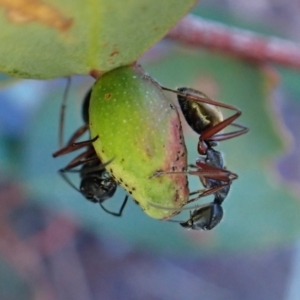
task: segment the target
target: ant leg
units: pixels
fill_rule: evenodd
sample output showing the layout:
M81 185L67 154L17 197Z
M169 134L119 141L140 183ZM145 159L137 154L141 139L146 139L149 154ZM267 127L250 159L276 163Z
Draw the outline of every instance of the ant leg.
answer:
M209 128L205 129L199 137L199 140L197 149L199 154L204 155L206 154L207 150L208 147L206 142L204 141L221 141L230 139L239 136L248 132L248 128L245 127L241 125L233 123L231 123L241 115L241 111L237 111L234 115L215 125ZM237 127L241 128L240 129L232 132L221 134L216 134L219 132L229 125Z
M208 176L210 175L203 176L203 177L215 180L218 180L227 182L231 182L239 177L238 176L238 175L226 169L223 169L212 166L207 164L203 161L202 160L198 160L196 163L196 168L201 172L202 170L206 170L215 176L211 177ZM202 176L200 172L200 175L197 174L195 175ZM204 171L203 174L205 173Z
M86 124L85 124L78 129L76 131L71 137L65 147L63 147L64 126L65 118L65 113L67 100L71 84L71 77L67 77L67 83L63 96L63 98L60 111L59 134L59 145L61 149L57 151L53 154L53 158L76 150L84 146L84 144L80 147L79 143L75 143L77 139L85 133L88 129L88 125ZM76 147L75 144L79 144Z
M82 176L84 176L84 175L92 172L103 171L106 167L106 166L110 164L114 159L111 159L104 163L101 162L97 156L93 156L89 158L80 162L82 162L82 164L93 160L98 160L99 164L95 166L87 168L89 169L87 170L81 169L80 171Z
M66 105L67 100L71 84L71 77L67 77L67 83L66 87L64 91L62 104L61 105L60 114L59 131L59 145L61 148L63 144L64 126L64 121Z
M214 203L214 202L203 204L197 205L193 207L181 207L179 208L162 206L152 202L148 201L148 204L155 208L167 210L171 211L175 211L179 213L183 211L189 210L191 211L195 209L199 209L204 208L210 205L212 204L210 203Z
M82 192L74 185L74 184L67 175L66 172L68 172L68 171L64 169L60 169L59 172L59 173L66 182L77 191L80 193Z
M69 144L65 147L59 150L52 154L53 157L57 157L63 155L77 150L86 146L88 146L99 138L98 137L97 135L95 138L88 140L80 142Z
M235 179L239 177L234 173L228 170L215 167L205 164L204 162L198 161L196 166L194 167L198 170L192 171L194 170L178 171L158 171L149 177L151 180L151 178L169 174L176 174L195 175L201 177L203 177L209 179L221 181L230 182Z
M189 204L198 200L203 197L213 194L214 194L219 191L226 187L228 187L231 183L232 182L228 182L217 186L205 189L195 191L189 194L189 195L193 195L197 194L199 195L194 198L190 199L185 203L188 204Z
M83 125L77 129L73 135L72 135L67 144L68 145L74 144L78 138L84 134L88 129L88 125L86 124Z
M117 217L121 217L124 209L127 203L128 199L128 195L126 195L122 204L118 213L113 212L106 209L100 201L99 204L103 210L107 213Z
M214 135L213 138L209 138L208 140L219 141L227 140L241 135L246 133L250 130L248 128L242 125L234 123L233 123L229 125L240 128L240 130L237 130L232 132L221 134Z
M192 165L190 166L197 169L195 170L180 171L158 172L151 177L158 176L169 174L183 174L196 175L200 177L200 178L204 178L204 182L208 179L213 180L220 181L219 185L199 190L190 193L190 196L198 194L196 197L189 200L185 203L187 204L191 203L201 198L209 195L214 194L223 189L231 185L232 181L238 178L237 174L230 171L218 168L208 165L201 161L197 161L196 166ZM173 210L179 210L178 209Z
M211 140L218 141L226 140L232 138L239 136L248 132L248 128L245 127L241 125L232 123L235 120L241 115L241 111L238 110L234 115L211 127L203 131L199 138L199 141ZM235 126L240 128L240 130L235 131L225 134L215 135L229 125Z
M192 94L187 91L185 92L179 90L181 89L185 89L189 90L186 88L180 88L177 90L172 89L161 86L162 89L176 94L182 97L184 97L190 99L191 101L204 103L209 104L220 107L226 108L241 113L239 109L234 106L217 101L213 100L203 93L199 91L193 90L198 93L196 94Z
M76 157L62 169L66 171L72 169L76 167L84 164L91 161L95 160L99 160L99 159L96 155L94 149L88 149L88 150L82 153Z

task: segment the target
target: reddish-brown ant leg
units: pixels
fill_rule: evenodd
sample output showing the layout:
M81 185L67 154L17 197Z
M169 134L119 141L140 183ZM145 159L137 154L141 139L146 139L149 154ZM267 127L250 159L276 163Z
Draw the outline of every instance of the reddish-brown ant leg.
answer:
M207 196L215 193L230 185L231 185L232 181L238 178L238 175L227 170L214 167L207 164L201 161L197 161L195 165L190 166L198 170L192 171L193 170L181 171L158 172L151 177L158 176L169 174L184 174L195 175L203 178L207 180L217 180L223 183L217 186L216 186L195 191L189 194L192 195L198 194L198 196L187 201L186 205L187 204L191 203L199 199L199 198Z
M232 132L221 134L214 135L211 139L211 140L216 141L221 141L230 139L246 133L250 130L246 127L239 124L233 123L232 122L231 126L234 126L240 128L240 130L237 130ZM210 140L209 138L208 140Z
M207 145L204 141L221 141L233 138L239 136L248 132L248 128L245 127L241 125L233 123L231 123L241 115L241 111L237 111L237 113L221 122L209 128L205 129L199 137L198 148L198 153L202 155L206 155ZM215 135L217 133L222 130L229 125L230 125L241 128L240 130L235 131L223 134Z
M98 137L97 135L95 138L88 140L71 144L69 144L65 147L59 150L52 154L53 157L57 157L62 155L65 154L75 151L86 146L88 146L99 138Z
M193 195L198 194L198 196L187 201L186 204L189 204L196 201L202 197L208 196L209 195L214 194L220 190L221 190L231 184L231 182L230 182L223 184L210 188L198 190L193 192L189 194L190 196Z
M68 142L67 145L74 144L78 138L84 134L88 129L88 125L86 124L83 125L75 131L75 132L71 137Z
M209 179L221 181L230 182L238 177L237 175L227 170L225 170L208 166L210 169L211 167L210 171L207 167L207 170L200 169L199 170L198 167L196 171L189 170L185 171L161 171L155 172L151 177L150 175L149 179L156 177L168 174L172 175L177 174L182 174L195 175L201 177L203 177Z
M218 168L205 164L204 162L198 161L195 166L192 167L198 169L194 171L190 170L182 171L160 171L153 174L150 178L156 177L168 174L183 174L194 175L208 179L209 179L226 182L230 184L232 181L238 178L238 175L227 170Z
M234 115L211 127L207 129L203 130L203 131L200 136L199 140L201 141L208 140L216 140L215 136L214 135L222 130L226 127L233 124L231 123L238 118L241 114L241 111L237 111ZM228 134L231 135L231 139L232 138L245 133L249 130L243 126L242 129ZM236 124L232 126L236 126L238 124ZM219 141L222 139L218 139Z
M65 170L69 170L74 168L85 163L93 160L98 159L98 158L94 150L95 149L88 149L88 150L82 153L76 157L62 169Z
M190 175L196 175L204 177L210 179L222 181L229 182L238 178L238 175L232 172L225 169L218 168L207 164L204 161L198 160L195 167L193 166L191 167L199 169L198 170L193 172L195 173ZM202 171L205 170L206 174ZM196 173L199 172L199 174Z
M201 198L212 194L216 194L217 192L222 190L224 188L231 185L232 181L238 178L238 175L227 170L222 169L211 166L207 164L206 164L204 160L198 160L195 165L190 166L193 168L197 168L197 171L194 172L194 174L199 176L201 181L201 176L205 179L203 185L205 186L205 180L216 180L221 182L221 184L209 188L203 189L190 193L190 197L192 195L198 194L198 196L189 200L187 203L191 203ZM203 170L206 170L207 173L204 173Z

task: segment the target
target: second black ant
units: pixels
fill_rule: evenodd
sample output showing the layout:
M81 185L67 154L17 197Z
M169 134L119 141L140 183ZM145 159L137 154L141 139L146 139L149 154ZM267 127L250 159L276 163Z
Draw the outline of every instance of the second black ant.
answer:
M177 90L161 87L164 90L176 93L181 110L187 122L194 131L199 134L199 139L197 148L200 155L206 155L206 157L197 160L195 165L191 165L189 170L182 172L158 172L153 176L159 176L165 174L180 173L194 175L198 176L204 187L204 189L192 192L189 196L198 195L194 198L188 200L186 204L192 203L202 197L214 194L214 201L196 208L192 211L188 220L180 223L183 227L196 230L200 229L205 230L209 230L213 228L220 222L223 217L223 213L222 204L229 192L232 181L239 177L235 174L225 169L224 161L222 153L213 149L219 142L239 136L248 132L247 128L239 124L233 123L241 114L240 110L233 106L212 100L202 92L189 88L178 88ZM235 114L224 120L219 107L226 108L235 111ZM230 125L239 129L228 133L219 134L219 132ZM166 206L162 209L168 209Z
M88 123L89 119L88 117L89 103L91 95L91 89L85 96L82 107L82 116L84 124L76 130L69 140L66 146L62 147L63 141L64 119L67 95L70 87L70 78L69 80L64 95L61 107L59 133L59 142L61 149L52 154L54 158L86 147L86 150L75 158L63 168L58 171L61 175L73 188L79 192L88 200L95 203L98 203L105 212L115 216L121 216L128 199L128 195L126 195L122 204L118 212L113 212L106 209L102 203L108 199L114 196L118 186L118 184L111 175L107 172L106 167L110 162L102 163L96 154L92 144L97 138L90 140L80 142L76 142L84 133L88 131ZM67 173L79 173L81 178L80 188L78 188L73 184L67 175ZM75 168L81 166L80 170Z

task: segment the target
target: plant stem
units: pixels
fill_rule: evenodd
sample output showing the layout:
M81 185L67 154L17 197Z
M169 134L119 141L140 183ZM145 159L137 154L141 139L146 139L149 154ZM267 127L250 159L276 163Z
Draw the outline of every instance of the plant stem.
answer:
M297 69L300 69L300 44L275 37L267 37L250 31L227 26L217 22L212 21L208 21L199 17L190 15L186 17L168 33L167 38L182 42L189 45L197 47L205 48L233 55L240 58L265 64L266 63L274 63Z

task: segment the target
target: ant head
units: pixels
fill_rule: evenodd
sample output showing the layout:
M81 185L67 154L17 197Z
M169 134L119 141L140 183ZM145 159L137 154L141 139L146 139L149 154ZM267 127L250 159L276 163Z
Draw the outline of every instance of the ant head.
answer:
M117 188L117 184L114 180L104 179L96 173L88 175L82 179L80 187L80 191L86 199L87 199L95 203L98 202L102 203L104 201L112 197L115 193Z
M210 230L214 228L221 220L223 216L223 211L222 206L216 203L210 203L210 204L195 210L192 213L190 219L185 222L179 223L182 227L191 229L196 230Z

